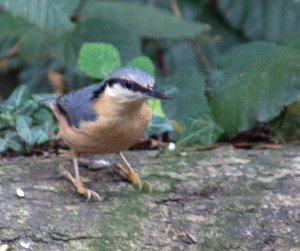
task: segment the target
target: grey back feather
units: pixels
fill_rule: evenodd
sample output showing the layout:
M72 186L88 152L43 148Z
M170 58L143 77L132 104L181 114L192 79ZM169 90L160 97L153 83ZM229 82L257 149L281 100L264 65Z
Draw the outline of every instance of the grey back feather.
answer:
M103 86L95 85L89 86L84 88L73 91L67 94L62 96L57 99L57 107L59 112L66 117L70 125L74 126L79 128L81 121L95 121L97 118L97 114L91 106L94 97L94 93L98 91Z

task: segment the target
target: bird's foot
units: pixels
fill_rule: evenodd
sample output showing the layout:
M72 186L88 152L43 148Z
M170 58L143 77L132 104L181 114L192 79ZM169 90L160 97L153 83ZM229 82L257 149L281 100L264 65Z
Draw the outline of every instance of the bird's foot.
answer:
M76 190L81 196L85 197L87 201L90 201L91 198L93 198L99 201L101 201L101 196L100 198L99 194L92 190L86 188L80 179L77 179L72 176L69 171L62 171L59 175L65 178L74 186Z
M144 181L140 179L138 174L132 170L125 170L123 166L122 165L117 163L116 166L119 172L125 179L139 190L141 191L142 190L151 192L151 186L149 182L148 181Z

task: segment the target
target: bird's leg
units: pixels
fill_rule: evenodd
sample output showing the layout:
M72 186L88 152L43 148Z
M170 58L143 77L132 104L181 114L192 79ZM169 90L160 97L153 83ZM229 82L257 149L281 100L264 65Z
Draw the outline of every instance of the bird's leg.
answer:
M78 166L78 161L77 157L74 157L73 159L73 163L75 175L75 177L73 177L68 171L64 171L60 174L63 176L69 181L71 182L71 183L76 189L78 193L88 199L86 200L88 201L93 197L100 201L101 199L99 195L96 192L86 188L80 178L80 176Z
M123 166L119 164L117 164L117 167L121 174L125 178L132 184L138 188L140 190L144 188L145 189L150 190L150 184L147 182L142 182L139 177L139 176L134 170L128 162L122 152L119 152L118 154L121 158L123 163L125 166L127 170L125 170Z

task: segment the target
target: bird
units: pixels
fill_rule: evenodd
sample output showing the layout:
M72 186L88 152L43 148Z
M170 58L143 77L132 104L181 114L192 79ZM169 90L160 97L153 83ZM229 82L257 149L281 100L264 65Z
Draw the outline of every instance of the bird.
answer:
M79 171L78 164L78 158L83 155L90 154L104 154L113 153L119 155L124 165L118 164L116 166L122 176L126 178L128 182L142 190L143 184L139 176L126 159L123 152L129 149L143 134L147 130L148 124L152 116L152 111L147 102L148 99L153 98L163 100L170 98L155 88L155 79L147 73L139 69L130 67L123 67L114 71L103 80L100 84L92 85L75 90L63 95L45 100L40 103L46 105L51 109L58 121L59 132L57 136L62 139L69 146L71 155L73 160L74 176L66 170L61 173L74 187L78 193L89 201L92 198L100 201L100 195L94 191L87 188L82 181Z

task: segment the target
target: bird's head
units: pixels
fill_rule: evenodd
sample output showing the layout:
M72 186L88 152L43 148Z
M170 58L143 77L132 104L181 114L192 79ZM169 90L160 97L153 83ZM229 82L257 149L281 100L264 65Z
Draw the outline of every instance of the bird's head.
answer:
M154 88L155 82L154 78L142 71L138 69L134 68L125 67L119 69L115 71L111 74L104 80L105 86L105 94L115 98L118 102L122 103L126 103L143 101L150 98L165 99L170 99L168 97Z

